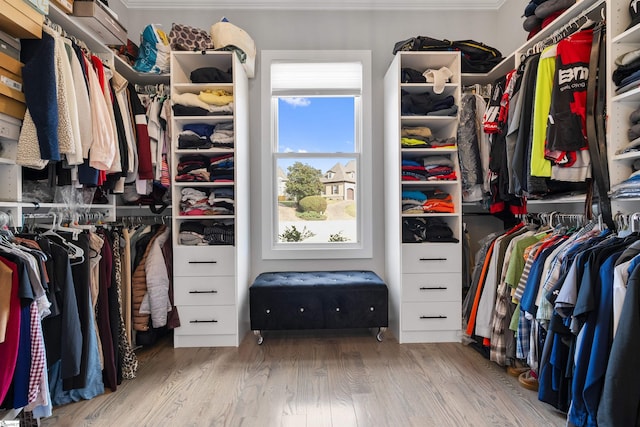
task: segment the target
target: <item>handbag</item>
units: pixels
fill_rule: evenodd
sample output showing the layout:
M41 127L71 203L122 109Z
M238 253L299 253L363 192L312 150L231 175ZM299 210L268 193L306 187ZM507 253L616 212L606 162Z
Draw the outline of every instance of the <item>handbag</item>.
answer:
M186 25L173 23L169 36L171 50L178 51L201 51L209 49L213 49L213 43L210 35L207 31Z

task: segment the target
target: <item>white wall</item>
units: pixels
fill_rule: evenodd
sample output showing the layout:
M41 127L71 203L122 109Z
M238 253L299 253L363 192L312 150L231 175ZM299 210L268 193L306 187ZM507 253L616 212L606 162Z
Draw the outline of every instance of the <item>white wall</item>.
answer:
M383 77L393 58L392 49L396 42L418 35L450 40L473 39L497 48L506 56L525 41L526 35L521 25L521 16L525 3L510 0L498 11L433 12L361 11L312 11L178 10L123 10L118 0L110 0L110 6L118 13L129 32L129 38L138 43L140 31L149 23L161 24L168 33L172 22L187 24L206 30L223 16L249 33L255 40L258 50L293 49L317 50L330 49L366 49L372 52L373 117L374 179L373 186L382 190L383 186ZM252 221L252 277L263 271L329 269L370 269L384 276L384 234L375 232L373 258L362 260L332 260L320 266L317 261L300 261L292 262L261 259L261 246L258 240L261 235L260 188L260 156L251 156L251 187L254 191L251 197ZM260 65L258 52L255 79L250 80L250 117L251 153L260 153ZM373 230L382 230L384 223L383 195L381 191L374 199Z

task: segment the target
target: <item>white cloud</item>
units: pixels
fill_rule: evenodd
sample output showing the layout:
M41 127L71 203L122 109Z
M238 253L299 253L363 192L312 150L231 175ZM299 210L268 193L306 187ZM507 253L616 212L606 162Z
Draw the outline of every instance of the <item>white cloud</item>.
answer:
M281 100L295 107L305 107L309 105L310 105L311 101L307 98L297 97L282 97Z
M283 147L283 148L281 151L285 153L295 153L293 152L302 153L307 153L308 151L304 149L295 150L289 147Z

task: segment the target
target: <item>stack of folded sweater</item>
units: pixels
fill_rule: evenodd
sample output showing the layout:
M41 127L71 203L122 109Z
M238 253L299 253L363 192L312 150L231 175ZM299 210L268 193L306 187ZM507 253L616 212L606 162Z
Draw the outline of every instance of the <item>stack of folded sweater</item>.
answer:
M199 94L191 93L176 93L172 95L173 111L175 116L196 116L219 115L229 115L233 114L233 95L223 90L202 90Z
M234 149L234 131L233 122L222 122L215 125L213 133L210 137L213 147Z
M206 123L193 123L191 124L185 124L178 136L178 149L208 149L212 147L212 143L210 138L214 131L214 125Z
M402 115L434 116L456 116L458 111L457 107L454 103L454 97L450 95L436 95L430 92L416 93L411 93L401 90L401 111Z
M609 194L612 199L635 198L640 197L640 159L635 159L632 165L632 169L633 171L629 177L623 181L611 187Z
M211 222L207 221L207 223L191 221L185 221L180 224L178 240L179 244L192 246L199 245L234 245L234 222L230 219L222 219Z
M219 215L234 215L234 191L232 187L220 187L209 189L200 189L186 187L181 190L180 211L180 215L196 216Z
M638 82L640 79L640 49L635 49L619 56L615 60L616 69L612 72L612 80L618 88L615 92L620 93L639 86Z
M454 137L446 138L438 138L433 135L430 128L425 126L406 126L401 129L401 148L452 148L456 146L456 141Z
M180 161L177 167L177 173L175 180L179 182L210 182L210 174L208 170L210 161L209 157L202 155L188 155L180 157Z
M203 123L195 123L185 124L178 136L178 149L209 149L213 147L220 148L226 148L233 149L234 145L234 137L233 122L225 122L217 124Z
M177 174L175 178L177 182L234 182L234 157L233 153L229 153L213 157L209 157L202 155L189 155L181 157L177 169Z
M402 212L405 214L409 214L413 213L417 214L424 213L454 213L455 211L452 196L448 193L440 189L434 189L436 190L420 191L402 191Z
M402 181L417 181L456 180L457 176L452 159L445 156L429 156L419 160L402 159Z
M624 146L617 150L615 154L618 155L632 152L636 152L640 150L640 106L630 113L629 118L629 124L630 126L627 131L628 143Z
M221 155L210 159L210 164L208 170L210 174L210 181L215 182L234 182L234 155L230 153L230 154Z
M403 243L444 242L456 243L460 240L454 237L453 231L445 221L440 218L408 217L403 219L402 232L402 239Z
M552 22L565 11L570 7L576 3L576 0L530 0L524 11L525 19L523 23L523 27L525 31L529 32L528 40Z

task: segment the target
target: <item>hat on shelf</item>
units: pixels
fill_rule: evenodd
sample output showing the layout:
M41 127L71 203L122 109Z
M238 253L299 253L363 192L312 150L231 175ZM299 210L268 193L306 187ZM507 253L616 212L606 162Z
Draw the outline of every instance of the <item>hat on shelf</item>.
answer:
M629 12L631 20L630 24L627 28L627 30L635 26L640 23L640 1L638 0L631 0L629 6Z
M630 51L623 54L619 56L615 59L615 64L619 66L622 66L631 64L635 61L639 59L640 59L640 49L636 49L631 51Z
M535 14L538 18L543 19L549 16L555 12L566 9L570 7L575 4L576 0L548 0L538 6L535 10Z
M542 23L542 19L541 19L534 15L532 15L528 17L523 21L523 29L526 31L532 31L540 27Z

